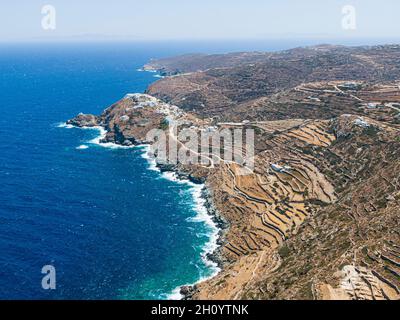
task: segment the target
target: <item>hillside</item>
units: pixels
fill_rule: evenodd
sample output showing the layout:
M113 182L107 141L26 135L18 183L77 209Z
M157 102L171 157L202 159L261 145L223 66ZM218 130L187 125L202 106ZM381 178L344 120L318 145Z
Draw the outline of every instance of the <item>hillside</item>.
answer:
M400 46L358 47L353 48L326 45L274 53L239 53L224 55L189 55L150 62L145 68L159 70L169 76L153 84L147 91L150 95L129 95L106 110L101 116L79 115L68 123L79 126L102 125L108 131L104 141L127 145L146 143L146 132L156 127L167 132L168 141L178 140L178 133L188 127L197 132L230 129L255 129L255 170L243 176L241 165L230 161L215 161L215 155L205 156L202 150L188 148L181 141L178 147L200 159L208 159L205 164L158 165L164 170L173 170L184 176L206 184L210 211L225 228L221 234L219 250L210 257L224 268L215 278L182 290L187 299L400 299L400 64Z
M351 48L332 46L317 46L319 47L301 48L270 54L258 55L235 54L240 57L238 65L231 66L232 60L231 55L223 56L206 55L193 58L195 65L202 66L203 61L206 68L201 71L162 79L149 87L148 93L180 107L185 110L193 111L201 117L217 116L224 120L231 120L230 116L234 117L237 109L242 109L255 100L298 86L304 83L333 80L378 82L393 81L400 78L400 67L398 63L400 56L400 46L362 47ZM178 58L167 63L166 68L171 69L173 61L181 72L189 72L193 69L183 67ZM149 64L157 68L163 69L163 60ZM189 63L190 58L184 57L185 65ZM215 64L219 67L207 68ZM269 105L262 104L266 109ZM272 120L267 117L262 120ZM211 59L214 63L210 64Z
M198 286L191 297L213 299L314 299L378 299L398 299L400 282L399 271L400 220L399 211L400 200L399 169L400 131L368 118L361 119L357 116L344 115L332 120L313 120L283 132L274 134L265 141L265 150L257 154L255 174L244 177L235 176L233 166L221 167L218 173L210 180L217 208L224 213L231 224L223 255L228 260L226 269L214 279ZM288 168L283 171L276 170L277 166ZM350 277L351 284L345 284Z

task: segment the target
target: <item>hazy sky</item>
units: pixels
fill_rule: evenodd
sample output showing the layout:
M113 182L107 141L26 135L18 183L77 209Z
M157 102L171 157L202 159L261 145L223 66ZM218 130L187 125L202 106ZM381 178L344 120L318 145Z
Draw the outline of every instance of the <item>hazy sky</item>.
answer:
M243 0L50 0L46 1L34 0L0 0L0 41L17 40L54 39L101 37L123 37L146 40L191 39L241 39L245 38L296 37L319 36L324 38L335 37L343 37L400 38L400 32L400 0ZM41 22L43 16L41 12L42 7L49 4L56 8L56 30L43 30ZM356 30L346 30L342 28L342 8L346 5L353 5L356 10Z

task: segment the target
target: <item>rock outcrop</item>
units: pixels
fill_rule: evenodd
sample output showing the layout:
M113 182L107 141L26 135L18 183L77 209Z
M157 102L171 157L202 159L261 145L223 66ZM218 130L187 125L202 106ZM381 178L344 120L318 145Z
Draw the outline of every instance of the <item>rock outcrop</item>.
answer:
M101 120L99 117L89 114L82 114L83 113L80 114L74 118L67 121L67 124L79 127L93 127L100 126L101 122Z
M106 136L101 142L105 143L110 142L126 146L136 145L146 143L146 136L149 131L155 128L160 128L162 124L169 112L174 112L175 109L155 98L145 94L128 94L122 99L108 108L99 116L80 114L76 117L66 122L77 127L88 127L101 126L106 129Z

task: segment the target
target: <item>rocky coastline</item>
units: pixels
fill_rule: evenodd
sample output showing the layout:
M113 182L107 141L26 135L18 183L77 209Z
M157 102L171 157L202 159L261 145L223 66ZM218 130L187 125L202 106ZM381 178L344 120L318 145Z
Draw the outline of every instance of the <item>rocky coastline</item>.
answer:
M171 118L178 120L174 129L190 128L198 131L254 128L255 168L249 175L243 175L238 164L223 160L216 165L210 157L210 165L158 165L161 171L173 171L178 178L206 185L203 194L208 212L220 228L218 249L206 257L218 264L221 270L216 276L191 286L184 286L180 289L183 299L218 300L255 299L379 299L400 299L398 268L400 239L398 213L400 203L399 164L400 151L399 100L398 61L400 54L400 46L357 48L318 46L309 48L300 48L269 55L250 55L243 53L228 55L187 56L152 62L146 67L153 71L162 70L172 75L152 84L144 94L128 95L99 116L79 115L67 124L81 126L102 126L107 132L103 141L126 145L148 144L146 133L155 128L164 130L169 139L178 140L175 132L167 128Z
M213 191L210 185L207 184L207 177L197 177L188 172L178 165L172 165L168 164L156 163L156 167L160 170L161 173L166 172L171 172L175 174L177 179L184 181L189 181L194 184L204 186L201 193L201 198L205 201L204 205L207 211L208 216L210 216L218 231L218 236L216 240L217 248L213 252L206 254L206 259L215 264L221 272L224 268L226 262L223 256L222 248L226 240L226 235L229 231L229 222L224 218L223 214L218 210L214 204ZM192 285L187 285L181 286L180 291L183 300L192 300L195 294L199 291L198 284L208 280L208 279L201 279ZM214 278L217 275L213 275Z
M131 110L132 106L128 107L126 105L127 98L124 98L106 110L99 116L81 113L66 122L67 125L71 125L78 128L93 128L100 127L105 130L105 137L98 142L101 143L111 143L122 146L129 146L150 145L151 143L145 139L144 131L130 126L125 126L127 120L142 123L147 122L152 124L145 126L141 126L149 130L160 127L159 113L154 111L155 105L141 107L136 109L143 113L136 113L134 118L125 112ZM203 173L198 174L196 170L177 164L169 164L161 163L156 160L155 166L159 169L161 173L170 172L174 173L177 179L184 181L188 181L196 185L203 185L204 187L201 193L201 197L204 201L204 205L213 222L218 230L218 236L216 240L217 249L213 252L207 253L206 259L215 264L219 270L223 270L224 266L224 261L221 249L224 244L226 235L229 229L229 224L220 211L215 207L213 199L213 191L211 187L207 182L207 176ZM180 292L183 300L192 299L195 292L198 291L197 283L190 286L182 286ZM161 101L145 94L136 94L134 100L128 100L130 104L134 104L146 102L155 102L163 104ZM200 279L200 283L208 279ZM144 114L146 119L142 119ZM154 118L158 119L153 122Z
M221 250L225 242L226 237L225 236L229 229L229 223L216 208L213 202L212 190L206 185L202 192L202 197L205 201L205 205L208 214L212 219L214 223L218 229L218 237L216 243L218 247L215 251L206 255L206 258L210 261L216 264L220 271L224 270L225 264L223 255ZM182 286L180 292L182 296L182 300L193 300L195 293L199 291L198 284L208 280L209 279L201 279L196 283L192 285L188 286ZM213 275L214 278L217 275Z

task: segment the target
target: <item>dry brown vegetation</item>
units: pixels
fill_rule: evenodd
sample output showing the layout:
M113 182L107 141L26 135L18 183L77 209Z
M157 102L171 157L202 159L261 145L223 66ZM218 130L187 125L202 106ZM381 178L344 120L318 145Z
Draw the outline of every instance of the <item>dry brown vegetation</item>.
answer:
M387 46L352 48L329 46L301 48L272 54L237 54L212 56L194 55L152 62L147 68L160 69L166 74L192 72L159 80L147 92L187 110L182 119L196 127L213 124L221 128L255 128L255 171L245 176L239 165L226 162L213 166L185 166L181 164L173 168L202 181L206 180L215 209L230 224L224 235L218 258L225 265L220 274L186 292L187 298L202 299L400 299L400 106L400 64L400 46ZM131 102L124 100L109 108L101 117L83 115L75 119L83 123L101 121L108 131L106 140L118 142L142 140L146 130L162 125L163 116L151 108L131 109Z

